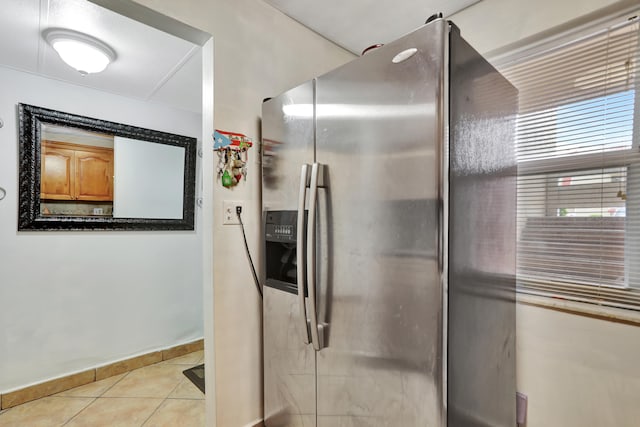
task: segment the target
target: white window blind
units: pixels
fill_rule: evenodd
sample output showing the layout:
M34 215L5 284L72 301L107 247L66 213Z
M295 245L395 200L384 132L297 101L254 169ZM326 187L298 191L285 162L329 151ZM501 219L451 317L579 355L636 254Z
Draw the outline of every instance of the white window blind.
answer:
M638 19L634 17L610 28L541 53L519 58L501 67L501 71L519 90L519 115L517 121L518 194L518 262L517 279L519 292L630 309L640 310L640 123L639 64L640 52Z

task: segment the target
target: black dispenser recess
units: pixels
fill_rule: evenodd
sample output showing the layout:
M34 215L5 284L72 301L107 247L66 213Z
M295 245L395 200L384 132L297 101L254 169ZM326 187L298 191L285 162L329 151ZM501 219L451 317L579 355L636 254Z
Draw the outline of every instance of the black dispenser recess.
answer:
M297 211L267 211L265 220L266 272L266 286L294 294L298 294L297 275ZM306 228L306 211L305 213L305 230ZM307 292L305 286L305 296Z

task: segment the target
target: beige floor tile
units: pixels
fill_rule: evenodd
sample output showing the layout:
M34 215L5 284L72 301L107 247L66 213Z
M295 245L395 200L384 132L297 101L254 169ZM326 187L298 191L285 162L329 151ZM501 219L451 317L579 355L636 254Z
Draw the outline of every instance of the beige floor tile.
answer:
M203 358L204 351L201 350L182 356L167 360L162 363L167 364L176 364L197 365Z
M204 394L186 377L171 393L167 398L174 399L204 399Z
M172 399L165 400L155 413L144 423L144 427L201 427L205 425L205 402L202 400L191 400Z
M98 398L90 405L70 421L65 427L140 427L158 407L162 403L162 399L142 398Z
M75 397L99 397L110 388L127 375L126 373L125 373L98 381L82 386L78 387L56 394L55 396Z
M91 398L51 397L47 397L11 408L0 415L0 426L5 427L56 427L64 425L67 421L77 414L90 404L95 399Z
M132 371L110 389L104 393L102 397L135 397L166 398L182 380L184 377L181 371L185 368L181 365L171 365L157 364Z

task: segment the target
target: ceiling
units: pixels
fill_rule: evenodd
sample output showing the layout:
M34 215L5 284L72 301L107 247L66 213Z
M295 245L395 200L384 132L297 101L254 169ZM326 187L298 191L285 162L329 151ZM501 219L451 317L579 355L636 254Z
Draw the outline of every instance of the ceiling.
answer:
M201 112L201 50L199 46L130 19L85 0L3 0L3 12L0 16L0 65L54 79L146 101L163 104L193 112ZM480 0L403 0L400 8L396 0L354 0L346 2L339 0L264 0L279 10L330 40L356 54L372 44L392 41L420 26L432 13L441 12L446 17ZM65 64L42 37L42 31L53 27L66 28L88 34L110 45L117 52L117 58L104 72L83 76Z
M367 47L379 43L388 43L410 32L425 23L426 19L435 13L442 12L445 18L481 0L401 0L349 0L264 0L292 18L342 47L358 55Z
M201 113L201 50L199 46L140 23L84 0L3 0L3 12L0 16L0 65L54 79L146 101L163 104L189 111ZM42 37L42 31L54 27L70 29L95 37L111 46L117 52L117 59L101 73L84 76L65 64Z

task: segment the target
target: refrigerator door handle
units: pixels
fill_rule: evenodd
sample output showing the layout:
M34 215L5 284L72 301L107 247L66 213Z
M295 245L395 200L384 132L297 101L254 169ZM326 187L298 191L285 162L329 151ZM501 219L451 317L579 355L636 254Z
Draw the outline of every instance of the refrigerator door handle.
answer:
M309 203L307 237L307 278L310 307L310 327L313 346L317 352L323 347L323 333L324 325L318 325L316 294L316 217L317 199L318 181L319 175L322 171L322 165L318 163L314 163L311 170Z
M305 205L306 191L308 172L308 164L303 164L301 168L298 202L296 247L297 279L298 302L300 307L300 315L302 326L303 343L310 344L309 325L309 321L307 317L305 299L305 262L304 258L305 244L304 226L305 224Z

